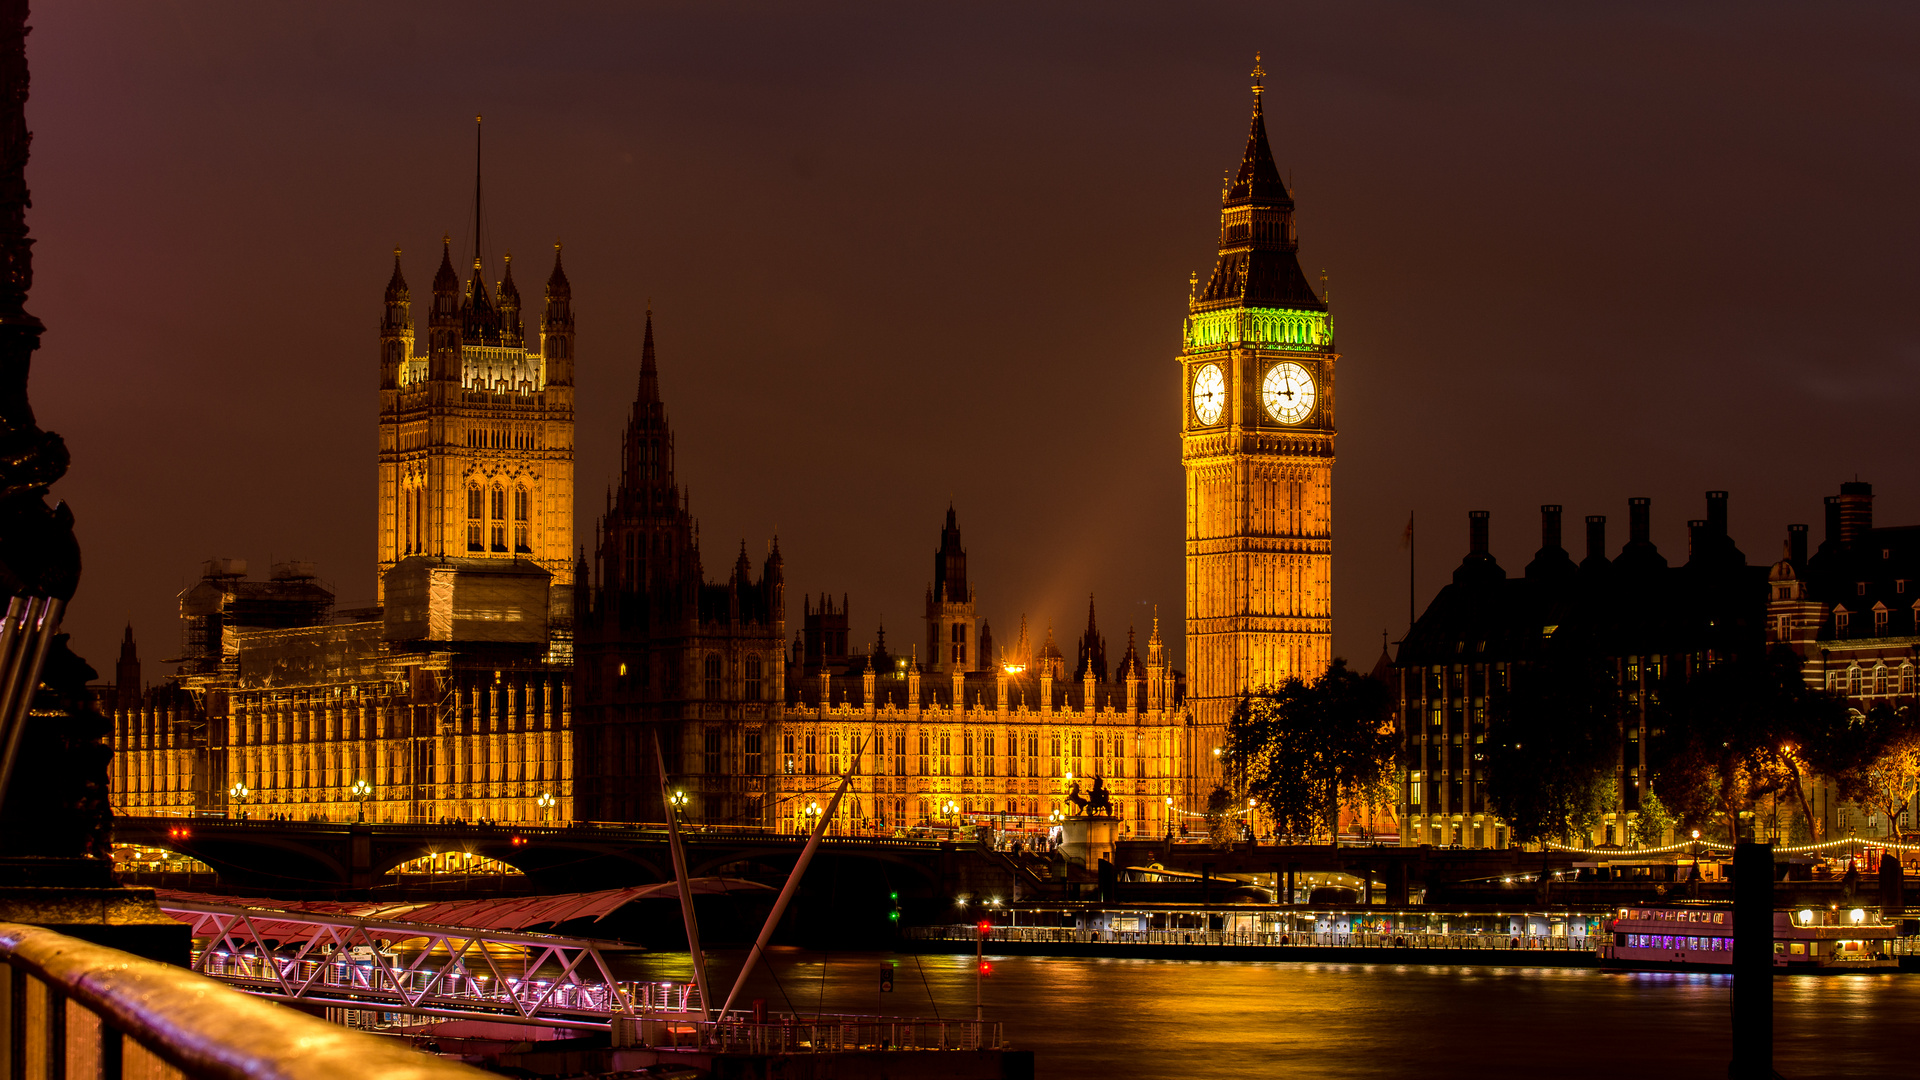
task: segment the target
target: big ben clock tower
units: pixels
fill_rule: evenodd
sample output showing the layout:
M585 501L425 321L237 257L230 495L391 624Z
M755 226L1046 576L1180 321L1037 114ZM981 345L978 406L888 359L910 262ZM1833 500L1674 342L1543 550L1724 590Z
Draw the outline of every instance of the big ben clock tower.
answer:
M1262 115L1262 72L1256 57L1250 132L1239 171L1222 193L1218 260L1203 290L1191 296L1181 355L1182 451L1186 488L1186 626L1192 732L1189 768L1196 794L1204 794L1220 776L1218 753L1240 693L1296 677L1311 681L1331 663L1331 471L1334 460L1334 343L1327 303L1313 290L1298 264L1293 197L1274 164Z

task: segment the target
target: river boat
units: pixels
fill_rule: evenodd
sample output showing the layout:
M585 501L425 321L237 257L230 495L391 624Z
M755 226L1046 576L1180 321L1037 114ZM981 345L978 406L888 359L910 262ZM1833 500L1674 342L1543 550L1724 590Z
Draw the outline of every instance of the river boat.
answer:
M1668 904L1624 907L1608 922L1599 955L1602 967L1613 969L1731 973L1733 965L1733 910L1730 904L1681 902ZM1776 971L1787 973L1832 973L1895 969L1899 964L1891 949L1896 927L1870 918L1866 909L1807 909L1773 912L1773 958Z

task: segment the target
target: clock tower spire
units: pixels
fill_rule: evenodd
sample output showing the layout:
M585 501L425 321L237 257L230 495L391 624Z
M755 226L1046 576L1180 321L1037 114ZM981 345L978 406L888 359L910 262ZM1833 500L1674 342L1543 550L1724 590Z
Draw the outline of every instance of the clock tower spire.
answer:
M1294 678L1317 679L1331 663L1331 470L1334 460L1334 342L1330 312L1299 267L1294 198L1275 164L1263 118L1264 72L1256 54L1250 127L1240 166L1222 189L1216 266L1203 288L1191 294L1178 362L1183 382L1181 435L1186 494L1186 620L1189 702L1196 726L1189 765L1196 797L1217 782L1225 729L1242 693Z

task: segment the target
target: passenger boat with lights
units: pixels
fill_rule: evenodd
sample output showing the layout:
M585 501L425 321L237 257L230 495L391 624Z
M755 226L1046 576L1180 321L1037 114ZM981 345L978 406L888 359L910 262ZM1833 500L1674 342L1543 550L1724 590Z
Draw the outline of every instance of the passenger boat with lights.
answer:
M1679 902L1667 904L1624 907L1608 922L1599 955L1602 967L1613 969L1731 973L1733 965L1733 910L1730 904ZM1773 912L1773 952L1775 969L1786 973L1875 971L1899 967L1891 948L1897 927L1872 918L1865 908L1806 909Z

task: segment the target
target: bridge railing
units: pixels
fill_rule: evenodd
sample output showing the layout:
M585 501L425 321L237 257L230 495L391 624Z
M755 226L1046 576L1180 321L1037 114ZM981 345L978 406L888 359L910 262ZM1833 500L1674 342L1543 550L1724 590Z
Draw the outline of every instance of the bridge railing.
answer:
M394 1041L356 1032L228 988L203 976L36 927L0 923L0 961L7 969L0 986L0 1056L5 1080L52 1078L240 1080L354 1080L374 1075L387 1080L481 1080L491 1075L455 1062L412 1051Z
M985 938L987 942L1090 944L1131 944L1196 946L1333 947L1583 952L1593 950L1601 941L1600 937L1486 933L1431 933L1427 932L1351 933L1182 929L1162 930L1096 930L1065 927L1020 927L994 926ZM907 928L907 937L918 940L972 942L980 935L977 924Z

